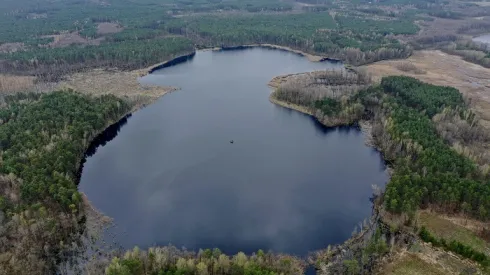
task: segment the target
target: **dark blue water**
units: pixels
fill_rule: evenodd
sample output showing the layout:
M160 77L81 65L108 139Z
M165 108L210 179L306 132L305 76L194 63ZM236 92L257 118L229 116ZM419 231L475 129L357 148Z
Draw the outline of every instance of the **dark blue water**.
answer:
M82 175L80 188L100 211L113 218L117 226L112 229L118 243L125 247L161 245L171 244L192 249L217 247L228 253L251 252L260 249L304 255L308 252L341 242L349 238L355 225L371 214L371 184L383 185L388 179L379 153L364 145L363 135L355 128L325 128L309 116L271 104L267 99L271 91L266 84L276 75L329 68L340 66L332 63L313 63L302 57L288 52L256 48L239 51L213 52L198 52L192 61L158 71L141 79L142 83L178 86L181 90L165 96L153 104L135 113L116 137L87 159Z

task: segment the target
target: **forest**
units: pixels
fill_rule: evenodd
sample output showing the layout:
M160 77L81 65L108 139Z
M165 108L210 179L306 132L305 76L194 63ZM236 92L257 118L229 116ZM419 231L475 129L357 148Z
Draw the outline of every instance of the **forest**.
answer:
M69 73L88 67L117 67L125 70L144 67L151 63L161 62L166 58L188 52L190 48L216 47L266 43L290 47L298 50L342 60L350 64L359 65L387 59L410 57L413 49L436 48L458 55L471 62L489 66L488 49L477 43L471 42L464 34L482 33L488 23L484 21L458 25L459 27L450 33L442 32L435 35L419 35L420 27L433 22L435 18L462 19L490 14L488 7L475 8L474 4L462 3L457 5L450 1L382 1L376 4L369 1L339 1L219 0L167 0L161 1L151 0L63 1L7 0L2 3L5 12L0 21L0 68L3 72L45 76L47 70L57 70L51 74ZM116 24L119 29L106 32L98 29L102 23ZM164 49L165 54L150 50L172 44ZM37 68L24 70L30 66L28 62L34 62ZM176 36L183 38L178 41L166 40ZM143 52L153 52L149 56Z
M465 36L479 34L488 30L489 24L483 20L464 23L468 19L490 15L490 8L469 3L435 0L334 1L312 0L290 1L268 0L106 0L84 1L2 0L0 22L0 74L36 76L39 82L56 82L68 74L95 68L126 70L138 69L204 48L236 46L250 44L275 44L360 65L382 60L409 57L414 50L435 49L460 56L468 61L490 68L490 48ZM328 71L311 74L305 82L282 85L274 95L277 99L305 107L324 125L355 125L361 120L372 121L375 146L382 151L394 171L382 197L383 207L391 214L402 216L407 224L416 224L416 212L421 209L430 209L442 213L456 214L486 222L490 219L490 176L487 158L480 152L490 141L458 90L424 83L409 77L385 77L378 86L362 71L348 70L341 73ZM87 218L84 212L85 199L77 190L78 173L85 151L94 137L109 125L117 121L132 109L132 103L114 96L91 97L72 91L56 91L46 94L30 94L0 95L0 274L54 274L62 266L77 266L72 260L84 249ZM195 253L170 247L158 247L143 251L136 249L110 256L99 250L101 262L87 264L94 274L241 274L260 275L299 274L304 272L305 262L295 257L260 251L251 255L240 253L229 257L217 249ZM425 228L417 229L419 237L424 241L489 267L488 256L463 243L438 237ZM362 261L350 260L343 262L343 272L355 274L371 260L370 255L380 256L388 253L387 242L377 232L368 244L359 251ZM438 19L462 21L453 30L424 34ZM101 23L113 24L117 28L107 32L99 30Z
M0 161L0 214L1 218L0 244L0 269L9 274L46 274L55 272L59 263L67 260L80 246L80 235L85 231L83 199L77 190L78 168L90 141L107 126L117 121L130 110L130 104L111 95L95 98L70 91L58 91L47 94L19 94L3 97L0 112L0 146L1 150Z
M169 275L218 274L237 275L243 274L252 275L277 275L282 274L286 275L303 274L305 263L301 260L292 256L282 255L277 255L260 250L252 255L248 256L241 252L231 257L224 254L218 249L212 249L200 250L197 254L178 249L171 247L165 247L151 248L147 251L142 251L136 248L127 252L122 257L114 257L111 262L105 269L105 274L110 275L122 275L129 274L133 275L156 274Z
M279 15L257 15L227 16L210 16L198 17L182 20L169 21L167 27L168 32L187 36L194 40L203 41L205 46L233 46L247 44L276 44L344 60L352 64L362 64L385 59L407 57L411 52L410 48L388 35L394 35L415 33L419 30L412 22L395 19L386 24L386 22L365 18L361 19L351 16L336 16L334 20L328 12L312 12L303 14Z
M403 16L397 17L381 15L374 19L367 13L359 14L346 9L334 17L323 7L333 8L332 4L317 3L318 9L306 9L295 1L257 0L239 1L235 0L223 1L164 1L165 5L153 0L138 1L126 0L113 0L108 4L86 1L49 2L44 5L32 0L14 1L8 0L4 5L7 12L0 20L0 45L5 44L9 50L0 50L0 70L8 73L39 76L46 81L57 80L60 75L95 67L112 68L116 67L123 70L142 68L188 52L194 48L232 46L248 44L275 44L343 60L349 63L358 65L386 59L408 57L411 53L411 47L395 38L396 35L416 34L419 29L410 17ZM119 28L108 33L98 30L101 23L116 24ZM290 12L299 5L302 9L298 12Z
M424 110L423 113L408 106L407 102L415 98L417 94L415 92L413 97L407 100L402 99L396 94L397 99L405 106L395 102L389 114L391 119L387 127L392 138L399 141L403 145L404 157L394 166L402 169L395 169L395 173L387 187L385 195L385 204L390 211L412 213L419 207L435 207L447 212L463 212L484 220L489 219L490 199L490 186L488 182L488 174L484 174L479 170L474 162L456 152L438 135L435 125L430 119L430 111ZM382 80L382 87L386 93L396 93L392 85L410 85L415 81L399 77L393 77ZM425 89L433 94L434 98L428 98L423 104L431 108L440 108L445 105L433 105L437 97L444 94L444 89L436 88L430 85L426 85ZM457 91L454 91L456 100L447 102L449 106L458 104Z
M465 120L467 124L476 125L473 121L475 114L468 114L466 104L458 90L454 88L431 85L409 77L400 76L384 77L379 86L370 87L356 93L343 89L343 98L334 94L317 94L320 98L298 101L295 93L283 91L291 84L284 84L275 95L278 99L309 107L317 118L328 125L351 124L368 116L382 125L378 132L379 138L378 143L386 158L393 162L394 172L384 194L384 201L387 209L394 212L413 215L417 209L430 207L453 213L462 212L483 220L490 219L490 176L487 170L482 171L474 161L456 151L439 135L436 123L431 119L437 114L449 109L457 110L456 115ZM313 95L313 90L303 89L298 92ZM386 136L389 140L381 138ZM391 149L387 144L392 144Z
M8 58L11 58L16 61L12 63L5 62L0 64L0 70L12 72L19 74L36 75L45 80L57 80L66 73L91 68L107 67L127 70L147 67L159 61L163 61L171 59L179 55L188 54L194 51L193 43L189 40L181 37L166 38L147 40L131 40L123 42L117 42L109 44L103 44L99 46L87 46L82 48L76 47L54 48L42 48L35 51L21 51L9 54Z

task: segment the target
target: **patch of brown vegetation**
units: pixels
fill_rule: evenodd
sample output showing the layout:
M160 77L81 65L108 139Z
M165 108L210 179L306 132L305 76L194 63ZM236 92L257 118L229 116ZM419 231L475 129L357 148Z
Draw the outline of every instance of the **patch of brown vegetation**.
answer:
M116 23L104 22L103 23L99 23L97 26L97 34L102 35L107 34L111 34L121 32L123 29L120 25Z
M11 94L21 92L48 92L53 90L56 84L49 82L38 82L36 77L30 76L26 76L4 75L0 74L0 94Z
M16 92L21 91L30 91L35 87L35 83L34 82L36 78L31 76L16 76L4 75L0 75L0 94L4 94Z
M151 66L145 69L130 71L124 71L104 69L96 69L65 76L60 82L38 82L36 77L28 76L22 76L0 75L0 94L9 94L19 92L49 92L57 90L71 89L81 93L98 96L103 95L110 94L132 101L135 106L133 111L143 106L151 103L167 93L178 89L177 87L145 85L139 83L138 78L148 74L149 71L156 66L164 64L169 61L166 61L159 64Z
M164 87L143 85L138 82L138 78L142 72L138 71L125 72L117 71L110 71L102 69L96 69L89 71L80 73L76 73L67 77L57 85L56 89L71 89L85 94L98 95L110 94L137 102L136 108L154 101L169 92L176 90L176 87Z
M487 253L490 253L490 237L489 239L490 231L490 223L477 220L469 218L463 215L457 215L437 214L437 217L452 223L455 226L461 227L472 232L476 237L480 238L486 242L486 249Z
M459 257L453 254L431 246L430 244L420 243L416 243L409 251L405 250L400 251L393 256L386 264L382 265L376 274L416 275L443 275L476 274L484 274L477 265L468 260L459 258Z
M296 73L294 74L290 74L277 76L272 79L268 84L269 87L276 89L280 87L280 86L288 81L294 81L297 77L301 77L301 75L305 75L309 73Z
M276 98L275 98L273 92L269 97L270 102L283 107L290 109L295 110L302 113L310 115L314 115L312 111L311 111L307 108L306 107L291 103L279 100Z
M464 95L471 100L471 104L476 113L480 116L482 125L490 130L490 69L462 60L461 57L447 54L440 51L429 50L427 51L415 51L413 55L405 60L394 60L378 62L365 66L374 79L378 81L384 76L395 75L407 75L435 85L450 86L457 88ZM403 71L398 69L399 64L407 61L411 63L419 69L425 71L425 74L417 74L410 71Z
M410 253L407 251L403 251L398 254L392 260L392 262L382 267L378 274L382 274L415 275L419 274L434 275L444 275L443 269L439 267L437 263L434 265L423 260L415 253ZM430 268L426 268L427 265Z
M420 226L424 226L433 234L437 237L446 239L448 241L456 240L477 250L490 256L490 244L478 236L485 230L489 228L489 224L483 222L460 216L450 216L428 211L420 211L418 214L418 222Z
M87 228L89 232L86 232L91 236L98 237L102 234L104 229L113 224L113 219L105 215L95 208L84 193L81 193L82 197L82 203L87 220Z
M409 62L402 62L398 64L397 63L396 67L398 70L406 72L411 72L415 74L424 74L427 72L416 67L413 63Z
M450 19L442 18L434 18L434 21L422 21L417 24L422 28L417 35L421 37L427 36L427 37L444 35L453 34L461 27L474 21L476 22L476 20L469 19L463 20Z
M457 110L445 109L440 113L436 114L432 119L434 121L438 134L458 153L472 160L477 164L484 175L490 173L490 132L480 125L478 118L472 118L473 115L471 111L467 111L461 112Z
M5 43L0 45L0 53L11 53L23 50L25 49L25 47L24 43Z
M466 218L468 217L451 215L451 216L443 214L443 215L438 214L439 218L445 219L455 224L465 228L477 234L478 234L482 231L481 230L489 227L489 224L482 221L471 219Z
M42 37L51 37L55 40L47 45L47 46L53 48L61 48L69 46L74 44L85 45L99 45L104 38L103 37L95 39L87 39L80 36L78 32L73 32L69 33L64 33L57 35L47 35Z

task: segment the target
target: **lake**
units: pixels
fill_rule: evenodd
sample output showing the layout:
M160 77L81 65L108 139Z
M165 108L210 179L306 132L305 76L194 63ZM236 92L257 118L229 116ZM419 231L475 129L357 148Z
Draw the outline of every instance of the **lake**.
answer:
M180 90L164 96L155 103L133 114L114 139L98 149L85 163L79 187L98 210L114 219L116 226L109 231L115 242L126 248L169 244L194 250L217 247L228 254L242 251L248 253L261 249L295 254L303 256L312 251L343 242L350 237L355 225L371 215L371 185L383 186L388 178L382 158L378 152L364 144L363 134L355 127L325 128L310 116L275 105L268 101L271 90L266 84L276 75L340 67L338 63L310 62L304 57L289 52L260 48L226 51L199 51L192 60L157 71L140 79L141 83L177 86Z
M489 44L490 44L490 34L486 34L484 35L483 35L476 37L473 38L473 41L478 42Z

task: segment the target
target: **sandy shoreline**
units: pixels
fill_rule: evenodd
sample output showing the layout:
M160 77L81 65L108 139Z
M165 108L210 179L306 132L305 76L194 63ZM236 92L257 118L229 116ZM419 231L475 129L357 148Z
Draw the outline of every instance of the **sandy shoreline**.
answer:
M275 99L274 93L276 92L273 92L269 97L269 101L274 104L290 109L309 115L314 116L313 112L312 112L305 107L298 105L294 104L279 100L276 97Z

